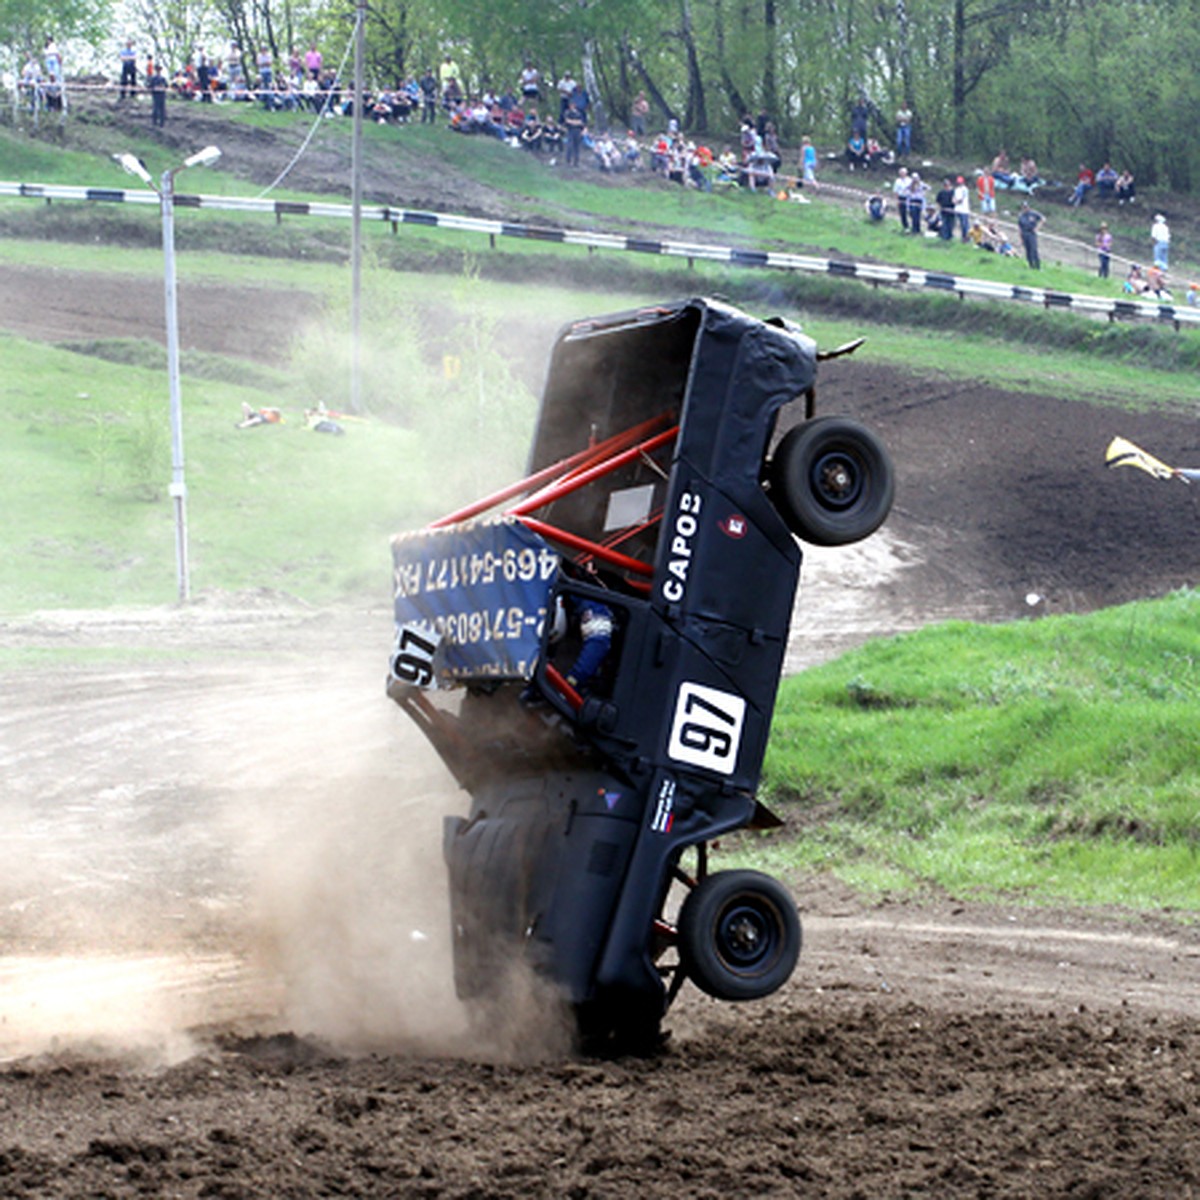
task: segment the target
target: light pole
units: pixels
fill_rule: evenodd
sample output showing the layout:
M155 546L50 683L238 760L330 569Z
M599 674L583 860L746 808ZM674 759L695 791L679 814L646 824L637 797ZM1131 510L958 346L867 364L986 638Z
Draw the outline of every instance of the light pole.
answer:
M169 386L172 470L169 492L174 504L177 581L179 602L186 603L190 597L186 503L187 493L184 468L174 236L174 177L180 170L199 165L208 166L216 162L222 152L215 146L209 146L188 157L180 166L163 170L160 186L155 187L152 177L141 160L129 153L113 156L126 171L140 178L157 191L160 201L163 234L165 307Z

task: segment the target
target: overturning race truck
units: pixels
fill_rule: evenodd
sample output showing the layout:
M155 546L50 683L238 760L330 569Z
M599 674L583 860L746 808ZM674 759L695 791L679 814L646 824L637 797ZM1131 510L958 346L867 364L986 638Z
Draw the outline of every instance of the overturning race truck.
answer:
M575 322L560 333L553 347L526 479L392 542L396 628L387 692L419 725L470 799L469 812L445 821L456 989L481 1009L501 998L515 962L547 981L570 1007L585 1047L641 1050L657 1045L663 1016L687 979L713 997L735 1001L764 997L786 983L801 951L801 927L795 903L779 881L752 870L709 870L709 843L730 831L781 823L755 798L802 562L797 538L826 547L862 540L884 522L893 496L893 467L877 436L853 420L815 416L815 374L822 355L810 338L785 319L758 320L717 300L694 298Z

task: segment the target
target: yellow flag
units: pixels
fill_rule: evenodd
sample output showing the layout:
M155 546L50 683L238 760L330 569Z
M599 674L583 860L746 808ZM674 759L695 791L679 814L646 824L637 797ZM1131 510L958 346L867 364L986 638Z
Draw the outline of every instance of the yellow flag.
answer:
M1158 479L1170 479L1178 476L1175 470L1129 441L1119 436L1113 438L1106 451L1105 460L1107 467L1113 467L1126 465L1138 468Z

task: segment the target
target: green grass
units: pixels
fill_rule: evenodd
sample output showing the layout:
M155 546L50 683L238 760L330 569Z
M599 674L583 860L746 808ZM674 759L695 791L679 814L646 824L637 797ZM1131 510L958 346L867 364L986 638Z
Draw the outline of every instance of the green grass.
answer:
M830 868L858 887L934 889L961 896L1031 895L1064 902L1200 910L1200 663L1194 631L1200 614L1200 592L1082 615L983 627L957 622L877 642L783 683L766 762L764 795L801 829L795 840L749 842L747 858L795 868Z
M288 406L282 426L236 429L242 403L261 404L262 392L231 383L184 378L184 430L192 578L196 589L276 589L316 603L352 596L387 600L390 593L387 538L437 514L436 506L465 499L518 473L534 400L519 388L465 395L466 381L438 379L436 367L415 361L407 379L424 397L401 421L348 422L345 437L320 436L305 429L301 405ZM9 532L0 566L0 612L17 613L37 608L168 602L175 594L174 515L165 490L171 473L164 374L139 366L120 365L0 336L5 371L0 381L0 492ZM466 404L473 415L449 431L446 414ZM521 432L521 445L504 431L510 424ZM391 373L391 361L382 350L380 370ZM447 463L449 444L457 446L456 462Z

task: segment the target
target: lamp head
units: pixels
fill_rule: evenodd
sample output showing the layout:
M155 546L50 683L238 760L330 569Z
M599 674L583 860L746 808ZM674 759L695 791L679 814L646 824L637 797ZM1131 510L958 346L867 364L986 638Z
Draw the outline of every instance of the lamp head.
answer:
M188 157L183 163L183 167L204 166L211 166L221 157L221 151L214 145L210 145Z
M153 186L153 180L144 163L132 153L126 152L118 154L113 154L114 158L127 173L137 176L144 182Z

